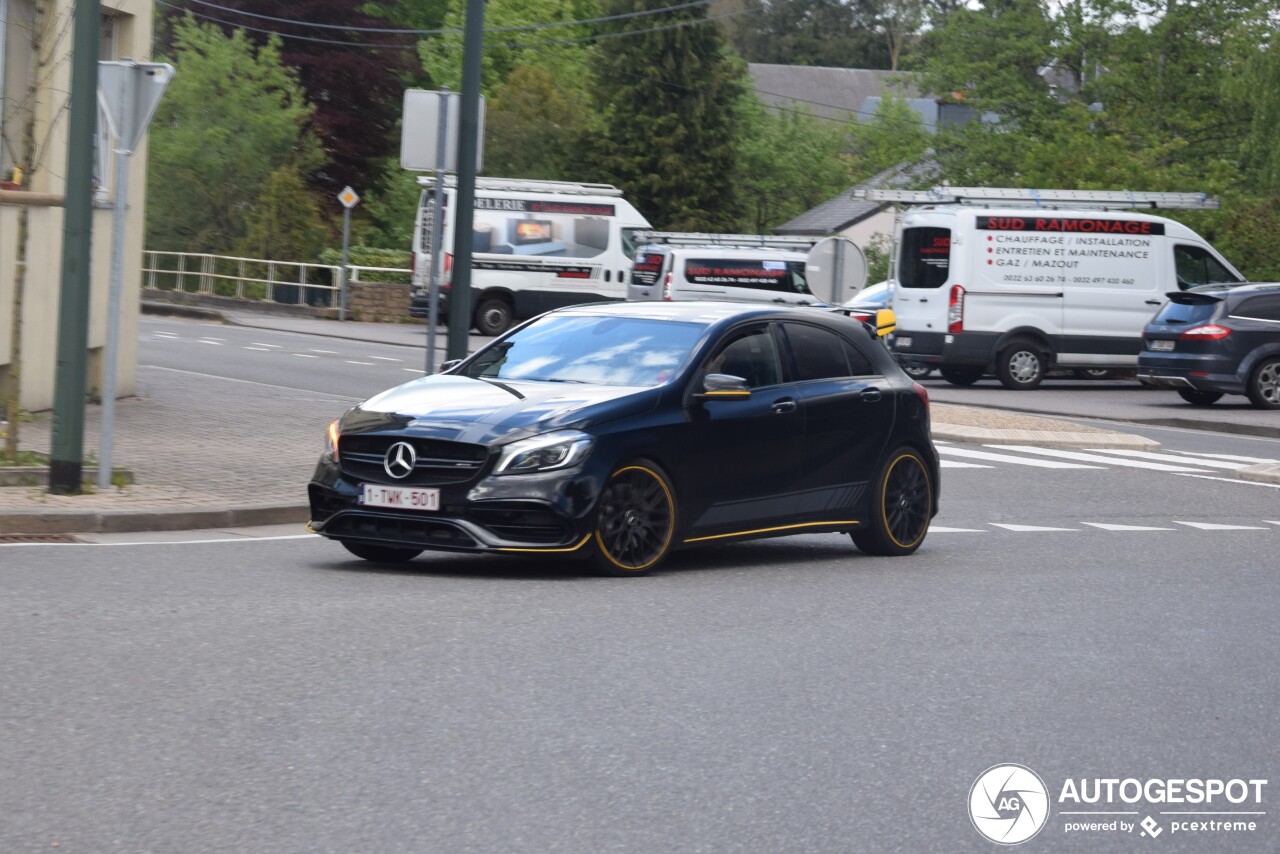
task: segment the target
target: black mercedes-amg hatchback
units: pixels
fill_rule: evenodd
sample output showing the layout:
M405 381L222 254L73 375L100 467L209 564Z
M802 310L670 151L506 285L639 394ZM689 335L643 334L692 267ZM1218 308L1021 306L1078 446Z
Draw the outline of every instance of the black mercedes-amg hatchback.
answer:
M1226 394L1246 395L1256 408L1280 409L1280 283L1258 283L1243 285L1208 285L1168 294L1167 301L1144 330L1144 350L1139 354L1137 376L1144 385L1175 389L1182 398L1193 405L1210 405Z
M407 561L425 550L584 556L609 575L638 575L653 569L673 548L799 533L848 532L858 549L874 555L907 555L918 549L938 508L938 458L930 439L927 392L907 377L866 325L824 310L702 302L583 305L551 312L522 325L446 370L393 388L350 410L330 427L327 444L309 487L312 530L343 544L354 555L376 561Z

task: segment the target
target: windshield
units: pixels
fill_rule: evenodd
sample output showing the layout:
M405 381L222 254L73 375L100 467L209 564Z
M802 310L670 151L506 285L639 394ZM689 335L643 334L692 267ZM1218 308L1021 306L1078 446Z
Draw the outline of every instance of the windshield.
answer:
M553 315L535 322L480 352L462 371L464 375L481 379L549 381L626 386L656 386L669 381L684 363L706 328L701 324L652 319L608 316Z

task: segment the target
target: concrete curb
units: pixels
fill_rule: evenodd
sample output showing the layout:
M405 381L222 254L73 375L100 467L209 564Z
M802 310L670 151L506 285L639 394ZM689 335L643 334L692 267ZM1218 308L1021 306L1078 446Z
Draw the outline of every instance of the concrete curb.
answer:
M1144 450L1157 450L1161 446L1159 442L1139 436L1110 431L1049 431L1022 429L1005 430L946 424L934 424L931 433L934 440L977 444L1038 445L1051 447Z
M1244 480L1263 483L1280 484L1280 464L1272 463L1265 463L1256 465L1243 469L1237 470L1237 477Z
M141 509L108 511L40 510L0 513L0 534L18 534L31 535L85 533L122 533L190 530L229 527L251 527L280 524L304 524L309 518L309 507L305 505L260 505L216 508L201 510L162 511Z

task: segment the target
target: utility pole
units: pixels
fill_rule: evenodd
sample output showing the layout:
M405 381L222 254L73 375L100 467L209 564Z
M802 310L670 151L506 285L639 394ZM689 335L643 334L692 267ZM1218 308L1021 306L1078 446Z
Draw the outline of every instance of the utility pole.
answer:
M81 490L87 378L88 321L91 292L91 240L94 185L94 140L97 116L98 45L101 15L99 0L75 0L69 109L64 229L49 480L49 492L73 495Z
M454 240L455 254L453 276L449 302L447 359L459 359L466 357L471 323L471 305L470 292L472 268L473 232L480 95L481 64L483 45L484 0L467 0L457 160L456 223Z

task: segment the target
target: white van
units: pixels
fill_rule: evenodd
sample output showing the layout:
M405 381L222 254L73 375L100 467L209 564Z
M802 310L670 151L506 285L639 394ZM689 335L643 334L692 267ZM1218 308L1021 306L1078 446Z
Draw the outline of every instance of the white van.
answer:
M484 335L499 335L516 321L554 308L581 303L624 299L632 258L639 244L633 235L652 227L613 185L498 178L476 178L471 296L473 326ZM423 177L418 179L422 188L413 237L413 293L409 314L416 317L428 316L435 189L435 178ZM448 176L445 182L439 277L441 283L439 317L447 319L447 298L453 261L456 178Z
M1107 208L1146 203L1163 207L1217 207L1200 194L1079 192L946 188L921 195L953 194L953 202L909 209L900 215L895 231L894 307L897 324L893 346L899 360L938 368L946 380L958 385L970 385L991 370L1008 389L1035 389L1050 368L1129 369L1136 367L1144 327L1170 291L1213 282L1241 282L1244 278L1198 234L1180 223L1162 217ZM1001 193L1037 194L1045 207L996 206ZM1055 192L1071 197L1053 209ZM878 191L903 194L914 191Z
M636 252L627 293L627 300L719 300L804 305L822 304L822 300L811 293L806 281L807 251L814 243L806 238L781 238L764 235L724 235L685 233L652 232L638 237L648 242Z

